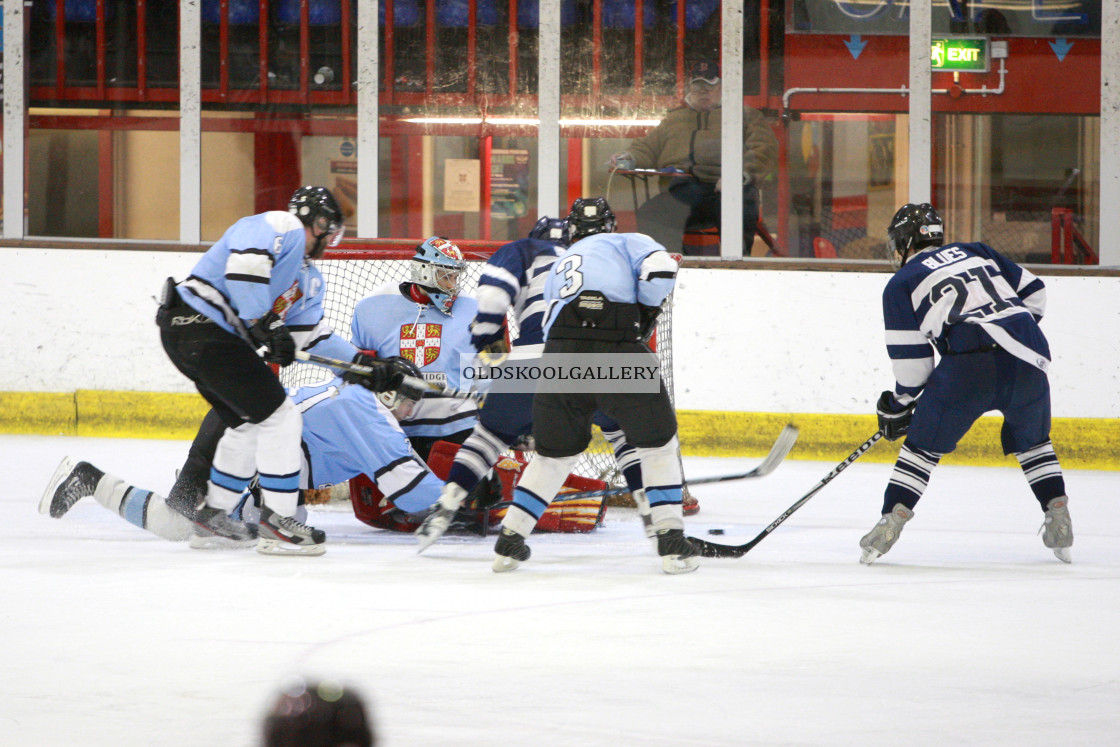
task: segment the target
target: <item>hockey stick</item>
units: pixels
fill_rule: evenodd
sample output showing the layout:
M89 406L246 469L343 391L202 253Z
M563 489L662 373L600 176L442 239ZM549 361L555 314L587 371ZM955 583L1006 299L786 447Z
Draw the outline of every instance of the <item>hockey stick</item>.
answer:
M684 484L690 486L752 478L763 477L773 472L790 452L797 440L800 430L792 424L787 424L780 433L764 460L756 467L746 472L717 476L710 476L684 480ZM616 495L629 492L629 488L625 486L566 494L577 499Z
M718 558L737 558L746 554L817 493L881 439L883 435L879 430L841 462L808 492L792 505L753 539L741 545L723 545L696 538L688 538L695 544L701 546L701 557Z
M469 392L454 388L431 383L421 378L410 376L404 376L402 386L410 390L422 393L426 396L430 396L469 400L473 400L481 406L486 395L475 392ZM369 366L326 357L300 350L295 353L295 359L305 362L317 364L344 371L361 375L369 375L373 369Z

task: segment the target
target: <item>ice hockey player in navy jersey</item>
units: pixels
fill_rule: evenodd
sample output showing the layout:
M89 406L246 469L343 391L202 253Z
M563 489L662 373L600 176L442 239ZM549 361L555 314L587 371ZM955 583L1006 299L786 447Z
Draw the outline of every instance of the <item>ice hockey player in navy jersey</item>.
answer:
M983 243L944 243L944 222L931 204L906 204L894 215L888 230L887 251L897 270L882 294L887 351L897 380L894 392L884 391L876 404L880 429L888 440L906 437L885 493L880 521L860 542L862 563L869 564L891 549L927 486L931 473L944 454L951 452L981 414L995 409L1004 415L1001 443L1006 454L1015 454L1044 515L1042 541L1060 560L1069 563L1073 536L1063 476L1050 439L1051 409L1048 376L1050 349L1038 323L1045 310L1045 287L1039 278Z

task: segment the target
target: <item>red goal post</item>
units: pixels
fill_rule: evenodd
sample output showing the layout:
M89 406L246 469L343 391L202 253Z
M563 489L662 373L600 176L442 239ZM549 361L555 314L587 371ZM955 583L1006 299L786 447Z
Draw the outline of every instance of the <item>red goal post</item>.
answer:
M329 250L315 263L323 275L326 285L324 306L325 318L335 332L349 340L353 308L355 304L377 287L393 281L402 282L410 279L410 262L420 241L398 239L343 241L340 247ZM575 470L576 474L603 480L612 484L623 484L609 446L596 427L593 440ZM468 262L461 293L473 296L484 263L501 246L501 242L456 241ZM672 315L671 310L661 316L652 343L660 359L662 375L672 399L673 394L672 343ZM335 374L319 366L298 362L281 371L281 377L286 387L293 387L319 382ZM511 339L516 338L517 328L512 315L509 321Z

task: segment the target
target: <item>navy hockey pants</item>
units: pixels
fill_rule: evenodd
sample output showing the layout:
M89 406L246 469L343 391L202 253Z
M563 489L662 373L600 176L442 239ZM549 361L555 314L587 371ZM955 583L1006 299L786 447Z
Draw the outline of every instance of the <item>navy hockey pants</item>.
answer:
M1050 389L1046 373L1000 349L994 351L944 356L935 368L918 402L906 441L912 447L943 454L951 452L979 417L990 411L1001 411L1004 416L1001 438L1004 454L1022 452L1049 439L1051 420Z

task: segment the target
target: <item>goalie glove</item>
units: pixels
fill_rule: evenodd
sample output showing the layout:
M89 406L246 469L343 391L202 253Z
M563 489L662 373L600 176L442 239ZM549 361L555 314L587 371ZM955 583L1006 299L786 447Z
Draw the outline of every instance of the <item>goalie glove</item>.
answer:
M295 359L296 345L282 318L272 310L259 319L248 330L250 337L257 348L264 348L263 358L266 362L276 364L282 367L290 365Z
M906 434L909 429L916 404L916 400L911 401L908 405L900 405L892 391L883 391L877 403L876 408L879 428L885 438L890 441L897 440Z

